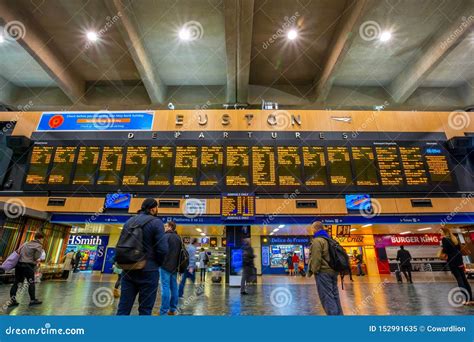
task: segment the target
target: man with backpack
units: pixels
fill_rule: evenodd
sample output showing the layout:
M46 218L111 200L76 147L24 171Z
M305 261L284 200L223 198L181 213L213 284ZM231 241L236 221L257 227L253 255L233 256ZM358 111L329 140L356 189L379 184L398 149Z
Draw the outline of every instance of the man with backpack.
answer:
M163 222L156 217L158 212L158 204L156 200L152 198L148 198L143 201L141 208L136 216L128 220L123 227L116 249L116 263L123 269L122 278L122 286L120 301L118 307L117 315L129 315L133 305L138 294L139 307L138 311L140 315L151 315L156 298L159 279L159 268L168 252L168 242L165 236Z
M181 251L183 247L182 241L176 231L176 223L172 221L165 223L165 235L167 239L169 248L168 252L160 269L161 285L161 302L160 315L176 315L178 307L178 291L177 276L179 268Z
M319 297L324 310L327 315L343 315L337 284L337 280L338 272L341 272L349 264L347 254L345 258L338 247L340 247L329 235L324 229L323 225L319 220L312 224L312 230L314 234L311 247L311 254L308 269L308 276L314 274ZM347 258L347 260L341 260Z

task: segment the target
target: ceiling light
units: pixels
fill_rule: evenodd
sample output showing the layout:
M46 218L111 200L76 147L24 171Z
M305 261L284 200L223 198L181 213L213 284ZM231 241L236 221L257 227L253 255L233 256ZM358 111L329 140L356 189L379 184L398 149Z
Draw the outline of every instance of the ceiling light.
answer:
M400 235L403 235L411 233L411 231L404 231L406 232L401 232Z
M390 40L392 36L391 32L387 31L385 31L381 33L380 38L379 36L380 41L385 42L389 41Z
M93 31L88 31L86 35L88 40L92 42L93 42L97 41L99 37L98 37L97 33Z
M272 231L274 232L278 232L279 230L279 228L276 228Z
M362 226L362 228L369 227L373 225L371 224L366 224Z
M417 230L419 231L423 231L430 230L433 228L429 227L425 227L427 228L421 228Z
M353 228L349 231L356 231L358 229L355 228Z
M198 228L196 228L196 231L201 232L202 232L202 229Z
M186 28L182 28L179 32L179 38L182 40L186 40L184 41L190 40L191 36L191 33L189 29L185 27Z
M205 236L207 234L203 233L200 233L201 236Z
M285 226L286 225L282 224L277 227L279 228L284 228Z
M0 43L4 43L5 42L5 38L4 38L3 34L0 34Z
M293 40L297 38L298 34L298 32L294 29L292 29L288 31L287 36L289 40Z

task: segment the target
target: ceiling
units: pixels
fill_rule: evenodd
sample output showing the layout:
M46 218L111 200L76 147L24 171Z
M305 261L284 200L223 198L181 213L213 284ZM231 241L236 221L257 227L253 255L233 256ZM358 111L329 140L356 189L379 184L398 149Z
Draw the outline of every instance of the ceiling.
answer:
M453 110L474 106L474 0L468 0L219 0L57 0L40 1L24 0L0 0L0 100L0 104L12 110L27 106L33 110L164 109L171 101L177 109L220 108L226 103L239 103L256 109L265 100L279 103L280 108L329 109L371 109L381 105L390 110ZM92 31L98 34L97 42L87 41L86 34ZM286 35L291 28L298 32L297 39L289 40ZM189 34L188 41L179 38L184 27ZM388 31L392 38L385 42L380 39Z

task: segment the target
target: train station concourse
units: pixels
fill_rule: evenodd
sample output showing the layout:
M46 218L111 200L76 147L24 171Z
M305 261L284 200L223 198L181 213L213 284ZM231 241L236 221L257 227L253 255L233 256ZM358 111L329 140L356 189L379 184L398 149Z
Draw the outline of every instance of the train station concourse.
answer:
M304 0L96 0L0 1L0 315L8 318L16 316L280 316L473 316L474 236L474 4L473 0ZM301 336L298 324L293 332Z

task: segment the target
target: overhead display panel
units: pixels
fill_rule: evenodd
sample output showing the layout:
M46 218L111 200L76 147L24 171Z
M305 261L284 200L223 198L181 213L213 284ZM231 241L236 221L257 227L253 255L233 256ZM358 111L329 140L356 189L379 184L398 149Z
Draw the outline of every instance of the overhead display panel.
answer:
M174 148L170 146L152 146L150 154L150 165L148 181L148 185L153 186L167 186L171 185L173 164L173 152Z
M175 168L174 175L173 184L179 186L197 186L198 170L198 148L195 146L177 146L176 149Z
M217 185L221 182L223 175L224 154L222 146L203 146L201 149L200 159L201 157L200 178L200 186L212 186Z
M352 184L352 175L350 158L349 153L349 149L346 147L327 147L329 169L330 183L333 185L342 185L346 186Z
M252 172L253 184L257 186L276 186L276 175L275 154L274 147L264 146L252 146Z
M278 182L280 186L299 186L301 183L301 158L298 146L278 146L277 150L278 170Z
M375 159L374 152L372 147L352 147L352 156L354 163L356 184L360 186L375 186L379 185L378 177L377 172L377 167L375 163Z
M119 185L121 181L121 176L123 165L123 152L124 148L120 146L111 147L107 146L103 148L101 160L99 168L99 174L97 182L98 185Z
M223 219L228 220L249 220L255 218L255 197L253 194L245 193L227 193L222 196L221 203L221 215Z
M72 184L77 185L93 185L95 181L95 178L99 161L100 152L100 148L97 146L81 146L79 149L74 176Z
M400 154L407 185L412 186L417 186L428 185L428 179L422 155L421 148L416 146L406 147L400 146Z
M74 165L76 151L76 147L68 147L58 146L56 149L53 160L53 165L49 175L48 184L54 185L66 185L70 183L72 170Z
M247 146L228 146L226 150L226 186L250 186L250 158L249 153L251 148Z
M377 146L376 149L377 162L380 175L381 179L381 184L384 186L403 186L403 176L401 163L398 154L398 148L395 146Z
M46 184L48 169L53 156L54 147L50 146L34 146L31 154L28 173L26 179L26 183L31 185Z
M452 179L447 156L444 153L440 146L433 146L431 147L426 147L424 151L424 155L426 162L431 182L436 183L443 183L450 184L452 183Z
M327 186L327 176L326 159L324 149L324 147L303 146L303 156L305 185L310 186Z
M130 146L127 147L123 177L123 185L145 185L145 180L147 168L148 158L148 148L143 146Z

